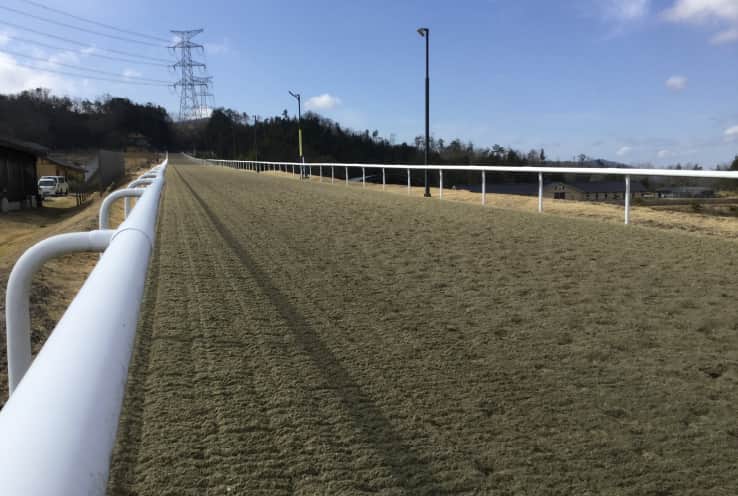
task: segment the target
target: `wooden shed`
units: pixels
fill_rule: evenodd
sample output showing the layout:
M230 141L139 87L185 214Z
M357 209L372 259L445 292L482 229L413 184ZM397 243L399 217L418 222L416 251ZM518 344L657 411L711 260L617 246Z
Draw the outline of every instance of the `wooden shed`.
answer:
M38 196L36 166L37 158L45 155L49 152L46 148L40 145L13 139L0 137L0 212L39 206L40 202Z

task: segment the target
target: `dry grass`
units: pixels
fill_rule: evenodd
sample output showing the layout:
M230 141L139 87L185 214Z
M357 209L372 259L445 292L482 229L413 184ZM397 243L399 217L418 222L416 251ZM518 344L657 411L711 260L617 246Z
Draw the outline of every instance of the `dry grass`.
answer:
M421 201L375 191L293 181L223 169L181 166L169 169L159 233L113 465L109 494L606 494L611 495L738 494L738 433L734 419L738 395L738 286L733 268L738 265L736 243L710 237L496 208L481 208L462 202Z
M151 167L160 162L160 158L159 154L153 152L135 151L126 151L124 154L124 158L125 170L128 172Z

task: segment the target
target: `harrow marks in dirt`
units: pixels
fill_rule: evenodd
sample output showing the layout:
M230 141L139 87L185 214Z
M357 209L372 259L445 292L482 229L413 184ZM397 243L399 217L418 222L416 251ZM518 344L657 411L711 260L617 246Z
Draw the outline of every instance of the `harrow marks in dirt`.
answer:
M738 263L734 242L409 198L336 185L312 184L232 170L174 163L169 173L159 232L109 487L110 494L442 494L446 493L559 494L738 493L738 441L735 424L738 348L735 268Z

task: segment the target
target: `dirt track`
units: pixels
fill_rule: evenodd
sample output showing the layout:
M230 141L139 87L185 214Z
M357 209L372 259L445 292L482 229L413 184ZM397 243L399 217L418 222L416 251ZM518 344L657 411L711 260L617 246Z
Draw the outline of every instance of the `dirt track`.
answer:
M615 495L738 494L738 305L738 253L735 242L638 228L414 198L216 168L178 164L169 169L159 235L109 484L109 494L608 494Z

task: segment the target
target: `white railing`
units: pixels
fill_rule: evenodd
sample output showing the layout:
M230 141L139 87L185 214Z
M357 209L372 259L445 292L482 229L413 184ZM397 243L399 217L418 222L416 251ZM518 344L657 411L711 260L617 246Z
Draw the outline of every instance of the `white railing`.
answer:
M614 175L623 176L625 189L624 220L625 224L630 224L631 196L631 176L713 178L738 179L738 171L700 170L649 169L639 168L595 168L573 167L511 166L477 165L426 165L339 163L316 163L245 161L210 159L202 159L186 156L200 163L254 171L279 171L304 176L305 169L311 171L317 167L321 182L324 169L329 168L331 172L331 182L335 182L335 168L344 168L346 185L349 181L348 174L349 168L362 170L362 185L366 186L366 169L382 169L382 186L386 185L385 169L396 170L403 170L407 172L407 188L409 193L411 189L410 174L412 170L430 170L439 172L439 198L443 199L443 171L457 171L478 172L481 177L481 204L487 204L487 173L506 172L538 174L538 211L543 212L543 181L546 174Z
M151 251L154 244L159 205L167 163L167 159L145 174L148 185L142 194L126 192L138 196L138 201L124 222L115 230L103 229L89 233L76 233L50 238L29 249L17 262L10 276L6 300L10 397L0 413L0 494L17 496L66 495L101 495L105 493L111 455L115 439ZM32 275L45 260L62 253L81 250L104 251L99 261L34 360L30 357L30 319L28 313L28 299ZM107 226L107 208L110 202L105 202L100 225Z

